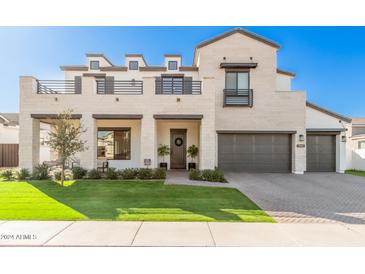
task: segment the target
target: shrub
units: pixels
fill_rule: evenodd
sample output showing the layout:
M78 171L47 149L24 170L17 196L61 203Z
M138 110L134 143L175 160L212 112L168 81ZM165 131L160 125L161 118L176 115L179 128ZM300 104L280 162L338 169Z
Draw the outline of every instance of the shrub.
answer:
M73 179L81 179L86 176L87 172L87 170L81 167L73 167L72 169Z
M50 169L48 165L44 163L42 164L40 164L35 167L33 172L32 177L37 180L44 180L49 179L49 175Z
M56 180L60 181L61 179L61 175L63 174L59 171L55 172L54 171L54 176L55 180Z
M13 171L10 169L3 171L1 174L3 178L7 181L11 181L13 178Z
M217 169L211 170L213 169L208 169L200 171L199 170L192 169L189 173L189 179L192 180L200 180L214 182L225 182L224 174L222 170Z
M123 179L136 179L138 176L139 170L135 168L127 168L125 169L121 171L120 170L120 175L122 178Z
M206 181L217 182L223 182L225 181L224 174L221 170L217 169L212 170L208 169L202 171L201 174L202 179Z
M144 180L145 179L151 179L153 174L153 173L152 169L144 168L140 168L142 169L139 169L138 175L138 179Z
M18 181L19 180L23 180L27 179L31 177L31 175L28 169L24 168L23 168L19 170L15 173L15 176Z
M163 168L157 168L153 170L153 179L166 179L166 170Z
M191 169L189 172L189 179L192 180L202 180L201 173L199 170L195 169Z
M113 180L118 179L118 175L119 175L116 169L114 168L108 168L106 176L107 176L107 179L111 179Z
M88 171L87 176L90 179L101 179L101 173L96 169L92 169Z

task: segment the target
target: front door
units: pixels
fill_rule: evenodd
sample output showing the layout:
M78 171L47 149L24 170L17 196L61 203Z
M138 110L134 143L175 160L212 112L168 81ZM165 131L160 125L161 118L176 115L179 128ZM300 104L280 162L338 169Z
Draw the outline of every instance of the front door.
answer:
M186 129L171 129L170 132L170 144L171 150L170 161L170 165L171 169L186 169Z

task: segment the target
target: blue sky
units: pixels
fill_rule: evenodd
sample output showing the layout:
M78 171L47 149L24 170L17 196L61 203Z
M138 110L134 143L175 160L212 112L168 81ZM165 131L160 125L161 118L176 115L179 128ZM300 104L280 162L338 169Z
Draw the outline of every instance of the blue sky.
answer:
M19 96L18 79L19 75L32 75L40 79L62 79L62 74L59 69L59 65L80 65L85 63L85 53L90 52L103 53L116 65L124 64L124 53L143 53L149 65L162 65L164 53L179 53L183 55L183 65L191 65L194 48L198 43L228 30L233 27L223 27L52 27L0 28L0 53L2 66L0 68L0 112L11 112L19 110ZM243 27L278 43L282 46L278 54L278 67L282 69L292 71L297 74L292 86L294 90L306 90L309 101L339 113L354 117L365 116L365 27Z

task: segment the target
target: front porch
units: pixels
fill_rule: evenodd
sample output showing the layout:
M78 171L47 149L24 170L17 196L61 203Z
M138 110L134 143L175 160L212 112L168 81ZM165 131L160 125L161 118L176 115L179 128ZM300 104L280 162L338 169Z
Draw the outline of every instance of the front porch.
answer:
M215 154L215 134L212 121L204 120L203 115L167 114L144 115L140 114L86 114L73 114L74 123L82 124L86 131L82 133L81 137L86 143L87 149L75 155L75 162L84 168L89 169L101 167L107 163L107 167L119 169L132 168L158 168L162 162L167 163L167 169L188 169L189 162L195 162L197 168L214 168ZM39 123L46 122L52 126L58 114L34 114L28 115L24 114L21 121L22 125L20 133L20 166L30 170L44 161L39 157L40 153ZM187 150L192 144L199 148L198 158L192 159L188 157ZM158 148L161 144L170 147L171 154L164 157L159 157ZM53 152L50 160L57 160L57 155Z

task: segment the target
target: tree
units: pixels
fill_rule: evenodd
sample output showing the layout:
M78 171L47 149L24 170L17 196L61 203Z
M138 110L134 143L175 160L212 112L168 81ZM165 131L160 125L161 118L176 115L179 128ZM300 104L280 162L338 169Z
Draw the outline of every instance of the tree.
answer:
M162 156L163 162L165 162L165 156L170 155L170 148L166 145L160 145L158 148L158 154L161 158Z
M81 141L81 133L86 132L86 129L83 128L82 124L76 125L72 119L72 110L66 110L58 115L55 122L54 126L54 130L49 134L49 140L45 142L48 144L50 148L57 152L58 160L61 165L61 185L64 186L65 172L65 166L66 162L70 160L77 152L80 152L86 149L85 145L86 141Z

